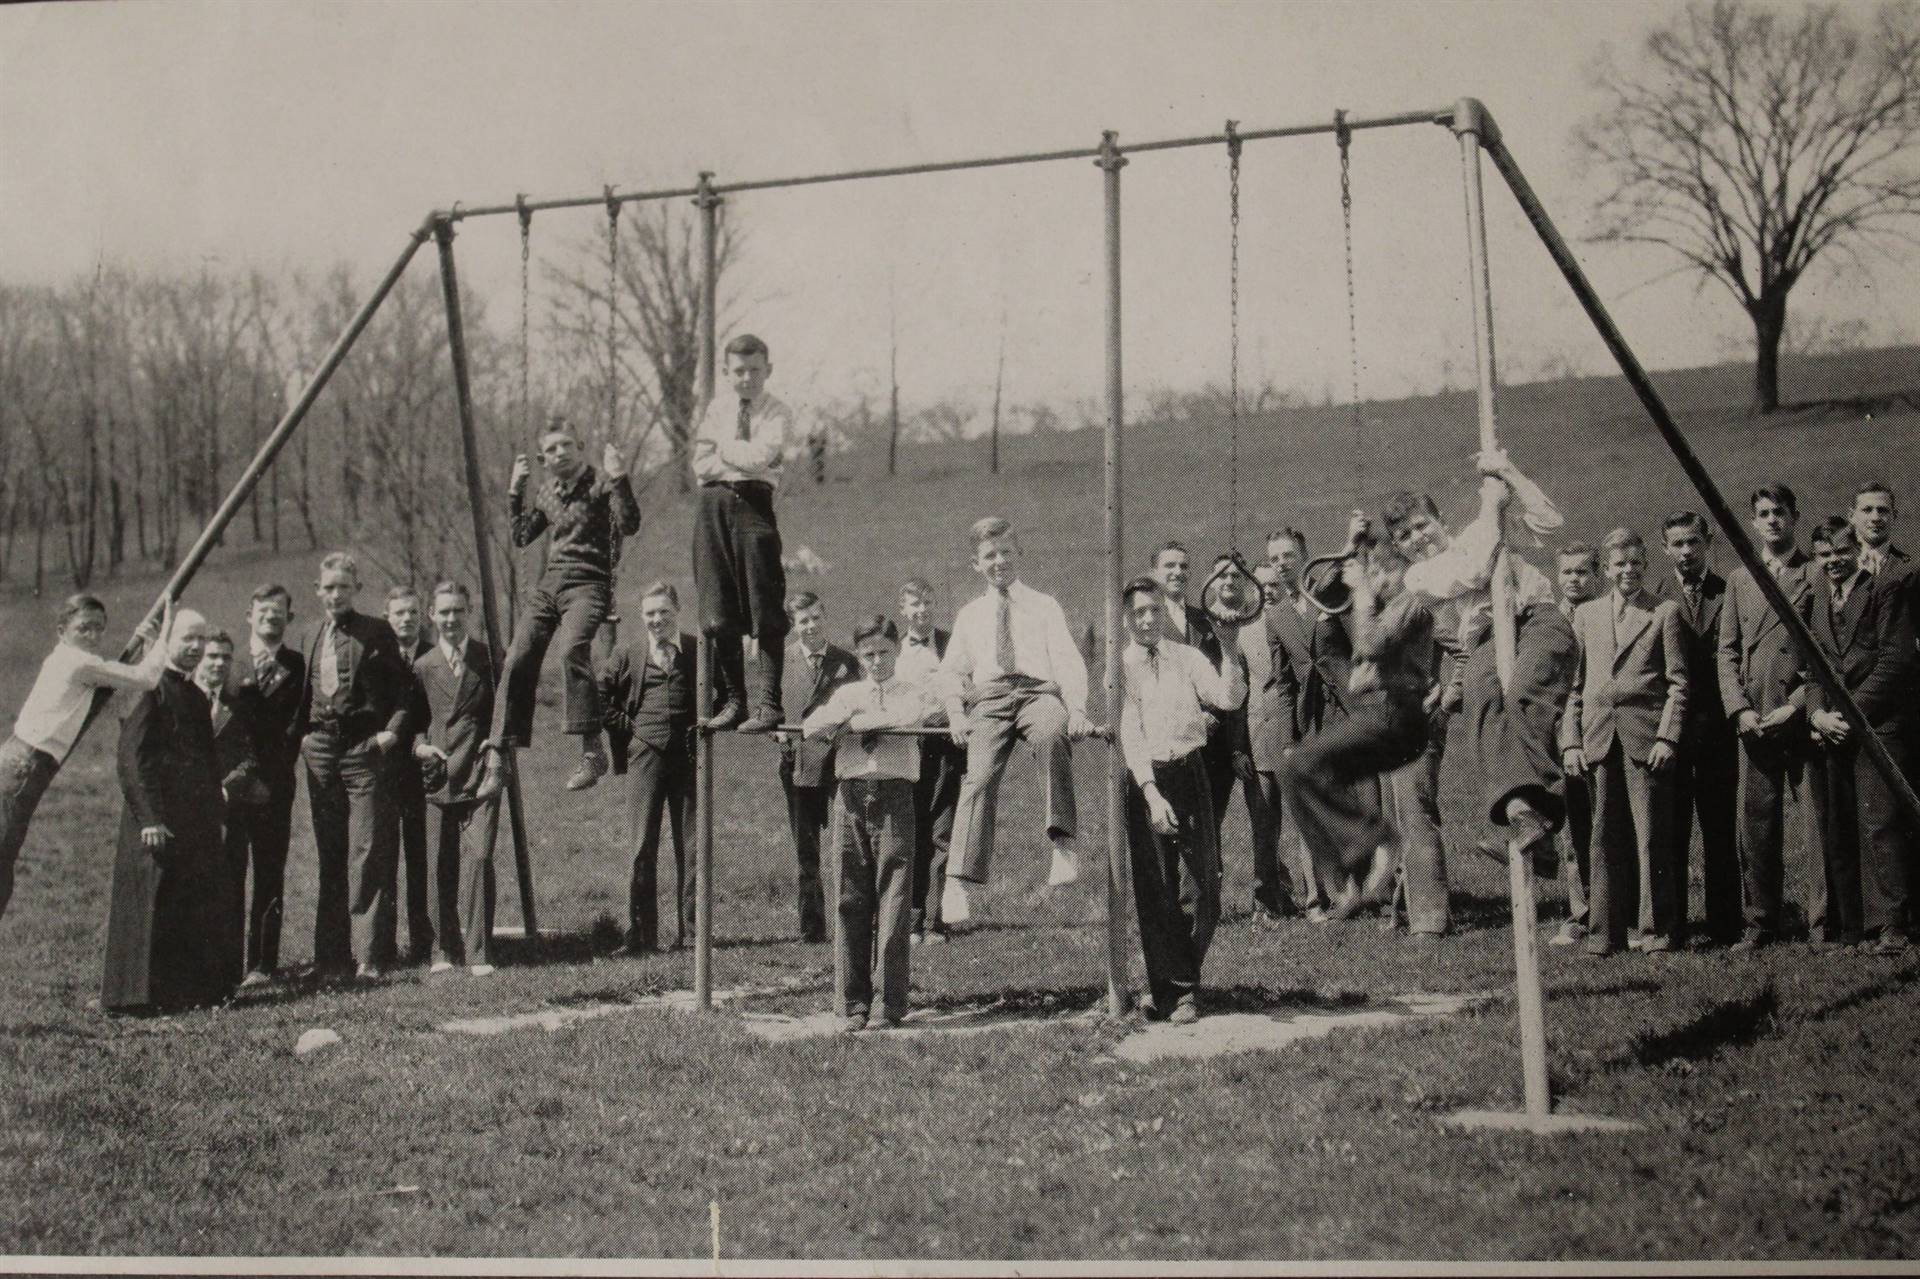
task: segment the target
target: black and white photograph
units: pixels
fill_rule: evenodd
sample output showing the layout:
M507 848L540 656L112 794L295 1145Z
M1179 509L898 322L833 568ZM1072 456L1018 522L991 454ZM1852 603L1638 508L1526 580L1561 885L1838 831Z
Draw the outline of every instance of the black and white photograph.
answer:
M0 1272L368 1274L1294 1274L1886 1269L1920 1260L1920 570L1920 150L1919 0L43 0L0 7Z

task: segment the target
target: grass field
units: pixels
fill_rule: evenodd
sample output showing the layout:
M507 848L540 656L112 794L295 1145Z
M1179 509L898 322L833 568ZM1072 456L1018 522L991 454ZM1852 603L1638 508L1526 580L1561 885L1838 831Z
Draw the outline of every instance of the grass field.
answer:
M1469 852L1473 782L1453 753L1444 787L1460 933L1435 947L1365 924L1250 931L1245 823L1237 803L1228 821L1228 919L1208 963L1209 1008L1278 1013L1358 1007L1398 992L1501 992L1473 1014L1338 1034L1282 1051L1134 1066L1111 1054L1131 1025L1076 1019L962 1037L855 1037L768 1044L728 1010L704 1019L652 1009L476 1039L435 1029L452 1018L619 1001L691 985L690 955L602 959L626 893L618 785L562 798L553 751L536 763L529 803L545 946L506 943L500 973L487 980L408 973L371 991L321 987L303 977L225 1008L155 1021L113 1022L85 1010L95 988L117 803L110 731L87 740L42 805L0 941L0 1250L21 1253L110 1253L647 1256L704 1259L718 1237L723 1257L1232 1259L1908 1258L1920 1250L1920 1128L1912 1100L1920 962L1781 947L1743 958L1713 952L1597 960L1545 951L1552 1077L1565 1106L1641 1121L1642 1132L1555 1140L1453 1133L1438 1122L1451 1108L1519 1105L1503 871ZM787 496L782 527L834 566L817 580L836 628L919 572L956 597L969 591L961 532L974 515L999 510L1023 528L1032 582L1061 596L1076 624L1097 618L1101 587L1097 433L1011 440L998 478L983 474L983 448L911 449L891 484L839 457L834 482ZM1919 414L1886 396L1915 386L1916 352L1898 350L1792 368L1788 383L1818 407L1750 423L1741 369L1665 377L1678 416L1736 504L1763 478L1793 482L1808 518L1840 507L1857 479L1878 474L1911 495ZM1471 499L1472 401L1461 396L1369 406L1358 441L1340 409L1266 417L1242 432L1239 541L1286 521L1329 544L1346 508L1405 484L1429 484L1451 515ZM915 1003L1074 1012L1099 1000L1104 944L1095 888L1043 891L1032 778L1015 764L998 873L978 928L914 957ZM770 745L727 739L716 822L716 985L787 987L750 1007L800 1013L827 1006L831 952L796 942L790 864ZM1513 389L1503 397L1503 437L1590 540L1690 500L1623 385L1599 379ZM1141 427L1128 437L1130 554L1177 534L1203 554L1226 540L1227 441L1217 430ZM259 577L311 580L310 555L274 562L240 551L210 564L189 600L230 625ZM0 601L0 705L17 706L45 644L47 601ZM686 508L654 502L624 581L684 576ZM289 870L288 959L304 966L311 944L313 854L302 817ZM1103 848L1100 758L1090 747L1079 758L1088 847ZM117 630L158 584L110 583ZM340 1046L296 1059L292 1043L311 1026L338 1030ZM519 922L503 847L500 923Z

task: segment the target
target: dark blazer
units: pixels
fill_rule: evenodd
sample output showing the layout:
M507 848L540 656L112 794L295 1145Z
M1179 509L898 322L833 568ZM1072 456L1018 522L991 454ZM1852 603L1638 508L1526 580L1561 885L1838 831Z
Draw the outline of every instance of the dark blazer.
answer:
M283 645L271 662L257 668L247 648L235 653L226 691L237 706L244 707L254 733L254 741L263 780L281 794L290 796L296 775L302 731L300 721L305 693L307 662L293 647Z
M358 741L385 730L404 737L409 731L409 715L413 705L413 679L395 634L385 621L352 611L338 625L347 649L346 672L341 709L342 728L348 737ZM316 724L319 675L315 668L320 645L327 628L325 618L317 625L307 653L308 678L305 682L299 720L302 737Z
M642 711L646 691L642 675L652 648L644 627L635 631L635 638L617 650L598 680L613 773L620 776L626 772L634 738L633 719ZM690 691L695 690L697 638L684 632L677 637L674 664ZM670 724L669 733L690 747L693 724L698 707L684 719Z
M471 800L481 780L480 753L493 719L496 662L486 644L469 635L462 649L463 668L457 681L444 653L436 643L413 661L413 709L409 719L417 741L440 748L448 754L443 781L438 768L422 770L423 776L440 782L426 792L428 802L441 805Z
M1790 702L1803 706L1805 697L1802 661L1789 631L1775 614L1757 585L1744 567L1734 572L1720 616L1717 649L1717 670L1725 713L1736 720L1742 711L1750 709L1763 716ZM1807 557L1796 548L1780 585L1790 601L1805 614L1806 603L1813 590L1813 570Z
M1906 583L1899 577L1883 580L1868 577L1855 585L1838 620L1833 616L1831 585L1823 580L1813 592L1807 611L1809 625L1820 647L1838 670L1845 686L1878 734L1891 735L1903 732L1911 714L1912 683L1916 666L1915 642L1911 619L1905 606ZM1825 692L1817 681L1809 681L1806 704L1809 712L1831 706Z
M1685 737L1692 740L1724 730L1727 719L1718 669L1718 637L1721 615L1728 597L1728 582L1710 569L1703 574L1698 612L1690 608L1684 591L1675 573L1666 574L1659 595L1675 604L1680 619L1689 680Z
M220 710L211 714L217 771L230 806L254 807L265 803L269 797L259 761L255 730L248 705L234 697L230 687L223 692Z
M828 643L817 680L801 643L796 639L786 647L783 683L783 722L796 724L826 701L835 689L860 678L858 658L844 648ZM796 741L785 748L785 759L792 767L792 785L817 787L831 784L833 748L831 740Z
M1284 600L1263 612L1276 676L1283 684L1282 701L1291 703L1296 741L1318 731L1331 712L1344 715L1351 660L1351 637L1344 616L1317 615L1310 621L1300 616L1291 601Z

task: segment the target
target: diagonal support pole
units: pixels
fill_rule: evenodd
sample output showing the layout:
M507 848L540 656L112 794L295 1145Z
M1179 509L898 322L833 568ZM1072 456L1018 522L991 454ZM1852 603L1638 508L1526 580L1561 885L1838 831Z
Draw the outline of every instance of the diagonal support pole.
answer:
M1487 152L1643 406L1729 544L1795 642L1811 676L1819 682L1834 707L1841 711L1874 765L1904 809L1908 820L1920 827L1920 800L1817 643L1806 623L1767 570L1751 540L1676 422L1543 206L1496 132L1485 145Z

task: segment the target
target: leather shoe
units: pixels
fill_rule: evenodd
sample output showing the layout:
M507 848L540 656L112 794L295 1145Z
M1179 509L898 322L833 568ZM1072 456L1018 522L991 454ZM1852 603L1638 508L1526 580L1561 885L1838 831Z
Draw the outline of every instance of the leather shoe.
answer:
M581 791L592 787L608 771L609 763L603 750L596 749L583 754L576 769L566 782L566 789L570 791Z
M1169 1023L1177 1025L1191 1025L1199 1019L1197 1003L1193 995L1180 996L1174 1009L1168 1017Z
M737 701L728 701L716 712L701 723L701 727L709 731L726 731L734 728L742 722L746 716L744 705Z
M1896 929L1884 929L1872 949L1872 953L1879 955L1895 955L1905 953L1909 948L1909 940L1904 933Z

